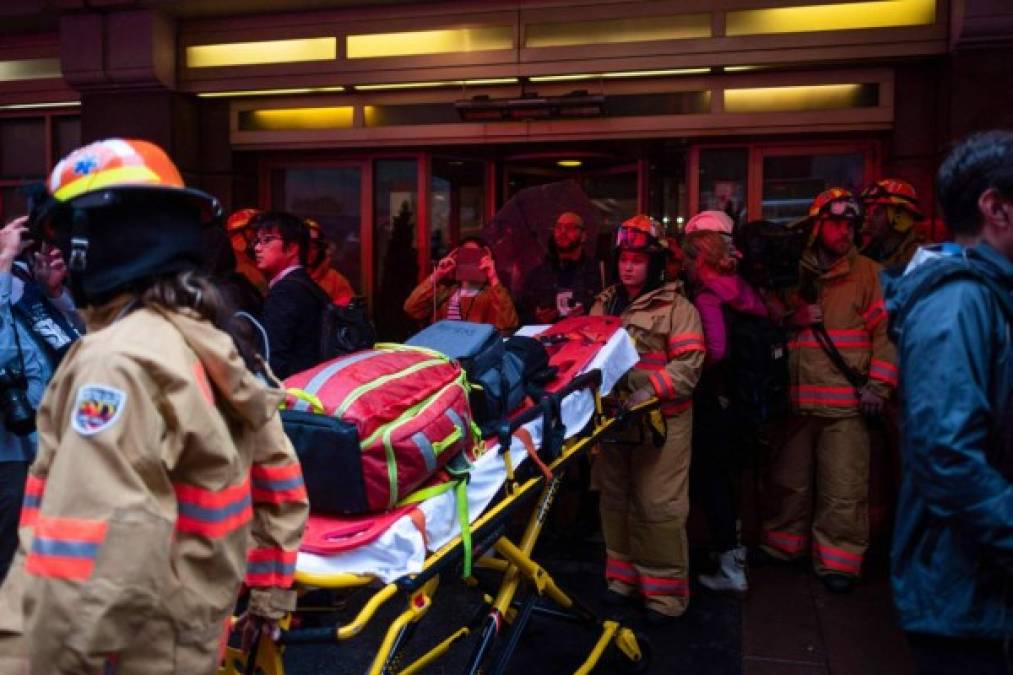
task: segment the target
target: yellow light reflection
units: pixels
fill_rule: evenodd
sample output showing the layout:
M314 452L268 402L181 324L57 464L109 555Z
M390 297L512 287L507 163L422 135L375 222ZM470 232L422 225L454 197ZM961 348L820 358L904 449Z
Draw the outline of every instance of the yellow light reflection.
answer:
M189 68L198 68L330 60L336 59L337 53L337 41L335 37L323 37L264 41L200 45L186 47L186 63Z
M35 59L7 60L0 62L0 81L13 81L37 79L62 78L59 58L39 58Z
M555 82L589 80L602 78L607 79L646 77L674 76L696 74L706 74L710 72L710 68L686 68L682 69L631 71L621 71L605 73L589 73L556 75L534 76L529 78L531 82Z
M14 104L0 105L0 110L16 110L43 109L80 106L80 101L64 101L60 102L53 102L31 103Z
M327 107L280 109L266 109L243 111L240 115L240 128L244 130L265 131L316 130L352 128L353 119L353 106L340 106L338 107Z
M861 103L863 84L836 84L834 85L818 85L733 89L725 90L725 112L738 113L801 111L837 109L859 107Z
M334 86L330 87L312 87L281 89L255 90L243 90L219 92L201 92L197 94L198 97L203 98L242 97L261 96L282 95L313 93L336 93L345 91L345 87L341 86Z
M513 26L489 26L485 27L351 35L346 37L346 54L349 59L480 51L489 50L513 49Z
M936 0L874 0L861 2L845 2L834 4L732 11L726 14L726 35L733 36L803 32L930 25L935 22Z
M532 48L570 46L601 43L626 43L677 39L706 38L711 37L711 15L707 13L678 15L665 15L629 18L616 18L525 25L525 47Z
M565 168L578 168L583 165L581 160L560 160L556 162L558 166Z
M361 91L371 91L394 90L426 88L453 86L476 86L510 84L514 84L518 82L517 78L512 77L508 78L501 78L466 80L418 82L379 84L372 84L354 85L355 89Z

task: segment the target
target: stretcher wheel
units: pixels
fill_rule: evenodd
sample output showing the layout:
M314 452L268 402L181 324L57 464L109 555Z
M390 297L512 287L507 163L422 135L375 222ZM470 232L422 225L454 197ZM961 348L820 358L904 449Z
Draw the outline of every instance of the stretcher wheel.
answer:
M628 631L626 639L632 636L640 653L640 659L633 661L626 652L617 645L616 640L623 639L619 634L612 642L608 653L608 663L611 667L607 672L640 673L648 673L653 656L653 646L650 640L641 632L636 632L624 627L620 631Z

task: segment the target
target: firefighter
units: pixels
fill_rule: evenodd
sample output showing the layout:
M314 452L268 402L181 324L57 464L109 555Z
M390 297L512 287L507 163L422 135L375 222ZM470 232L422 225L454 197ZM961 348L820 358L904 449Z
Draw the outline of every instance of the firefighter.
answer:
M881 180L866 188L861 194L865 216L863 236L866 240L861 253L881 264L885 269L904 268L925 240L916 229L916 223L924 220L915 189L911 184L903 180L887 178Z
M334 304L345 306L354 298L354 292L349 282L342 274L332 267L328 251L328 243L318 222L311 218L304 218L310 232L310 249L307 264L307 268L313 281L325 291Z
M38 413L39 453L29 472L21 518L21 547L0 599L0 666L20 658L18 672L41 674L120 672L211 674L217 671L227 626L242 582L252 589L244 626L275 632L277 620L294 607L293 570L308 507L299 464L277 414L283 392L263 387L245 368L230 337L213 324L217 299L214 286L194 271L200 260L201 229L213 221L218 202L205 193L185 188L176 167L161 149L145 141L109 139L78 148L56 165L47 184L52 197L39 227L67 256L75 298L87 311L88 335L73 346L49 386Z
M619 316L634 342L641 359L620 390L628 407L658 397L663 419L657 419L661 433L635 429L636 446L611 445L596 458L592 471L592 483L601 492L601 518L606 547L606 603L623 604L643 595L650 623L662 623L684 614L689 602L688 551L685 526L689 507L688 490L692 419L692 395L705 359L704 337L698 312L683 294L680 281L664 282L666 255L659 223L642 214L624 222L618 232L616 248L617 283L603 290L592 307L590 314Z
M878 416L897 381L894 350L886 335L886 315L878 276L881 266L856 251L854 232L861 223L861 207L849 191L833 187L817 196L807 213L814 230L801 260L800 285L788 295L789 323L795 330L789 344L789 369L793 414L788 423L786 440L773 457L771 469L772 495L776 511L763 521L762 550L769 556L784 560L803 556L811 546L814 571L831 592L848 592L859 575L868 542L869 435L864 415Z
M262 300L267 290L267 283L262 274L257 268L252 255L252 248L255 231L250 225L251 219L261 212L257 209L246 208L238 210L231 214L226 221L226 229L236 258L236 272L246 278L258 292Z

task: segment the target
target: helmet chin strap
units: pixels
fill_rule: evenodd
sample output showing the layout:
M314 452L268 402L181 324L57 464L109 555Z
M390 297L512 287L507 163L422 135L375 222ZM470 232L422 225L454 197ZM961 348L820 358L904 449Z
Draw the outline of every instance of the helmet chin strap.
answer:
M70 289L75 302L80 306L88 306L88 299L84 287L84 278L87 268L88 261L87 256L89 244L88 233L88 213L82 209L75 209L72 216L70 247L68 266L69 270Z

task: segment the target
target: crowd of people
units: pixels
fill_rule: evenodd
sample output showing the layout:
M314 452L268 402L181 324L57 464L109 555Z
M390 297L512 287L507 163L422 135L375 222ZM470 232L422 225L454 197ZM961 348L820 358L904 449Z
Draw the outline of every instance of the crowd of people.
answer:
M686 613L691 598L687 526L691 495L707 516L715 568L698 576L703 587L741 597L749 591L747 566L807 558L827 590L846 594L860 579L869 540L870 419L903 429L903 468L893 552L893 582L899 618L924 673L976 664L975 673L1008 673L1013 622L1013 364L1010 323L1013 282L1013 133L989 131L961 142L938 170L938 198L954 242L927 247L918 228L924 211L910 183L882 179L857 195L836 186L816 195L805 217L784 227L805 234L789 283L765 283L740 236L765 224L740 224L719 210L696 214L677 237L648 215L636 215L619 226L609 266L589 257L583 219L569 210L556 215L544 258L515 299L500 280L490 247L478 237L465 238L404 301L404 313L421 324L446 318L492 324L502 331L583 314L619 316L641 358L614 393L626 409L658 402L641 424L629 425L592 464L591 487L600 493L600 522L605 544L606 604L643 603L648 621L663 624ZM277 417L281 390L266 385L320 363L325 308L349 305L355 291L330 261L321 225L292 213L243 209L217 227L220 208L214 197L186 187L165 152L143 141L107 140L78 149L55 166L44 206L0 229L0 575L11 567L0 593L0 665L31 663L32 672L97 672L112 664L127 672L164 660L213 673L225 624L241 582L254 589L240 628L271 631L295 602L291 576L308 506L297 459ZM748 554L741 537L740 470L759 437L771 443L759 541ZM767 363L784 365L783 384L755 369ZM22 547L11 565L20 527Z

